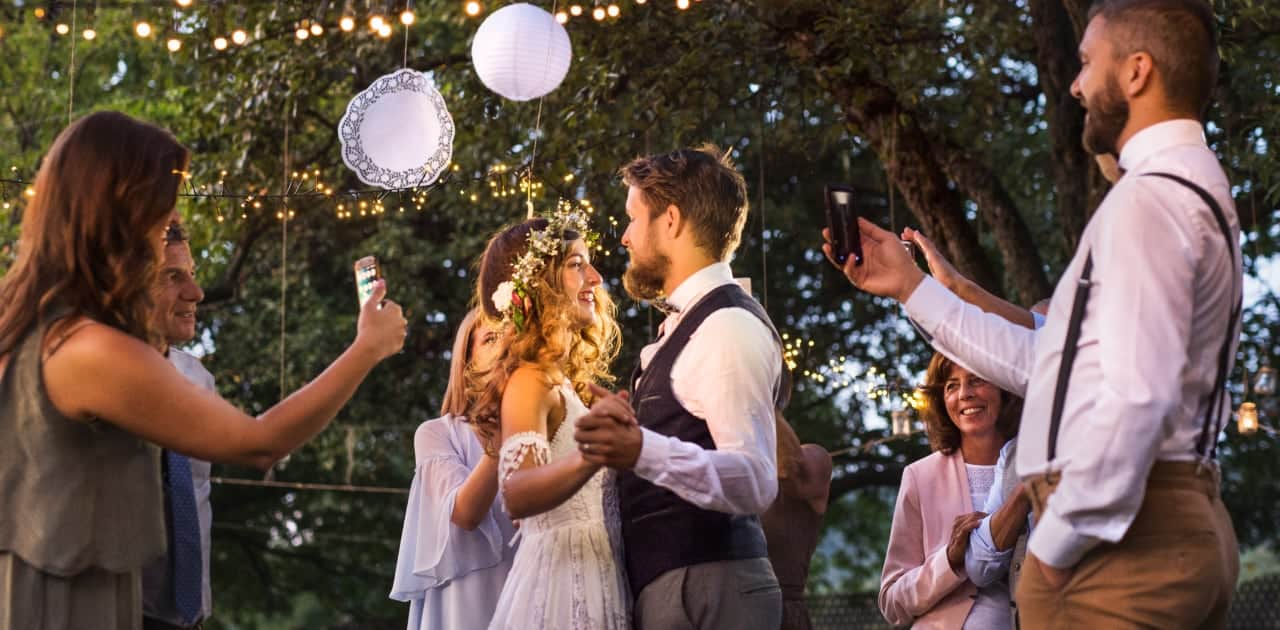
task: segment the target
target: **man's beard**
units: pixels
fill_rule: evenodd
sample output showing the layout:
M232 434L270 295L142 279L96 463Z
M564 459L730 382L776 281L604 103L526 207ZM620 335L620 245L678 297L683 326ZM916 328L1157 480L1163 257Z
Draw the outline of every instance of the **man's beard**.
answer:
M647 254L647 258L641 258L636 251L632 252L631 262L623 276L624 289L634 299L648 301L652 301L663 294L666 280L671 266L671 261L669 257L652 249Z
M1087 100L1085 104L1088 112L1083 133L1083 145L1086 150L1094 155L1109 153L1118 155L1117 142L1129 119L1130 109L1127 101L1125 100L1117 79L1112 74L1105 79L1104 89L1094 98Z

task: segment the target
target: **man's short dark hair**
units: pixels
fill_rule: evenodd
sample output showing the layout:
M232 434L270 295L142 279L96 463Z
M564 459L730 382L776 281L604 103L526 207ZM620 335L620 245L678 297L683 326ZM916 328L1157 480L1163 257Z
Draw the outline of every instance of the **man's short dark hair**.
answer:
M1169 103L1183 112L1203 117L1211 100L1217 81L1219 58L1213 12L1206 0L1099 0L1090 8L1089 19L1100 16L1106 21L1106 36L1113 46L1118 59L1137 52L1145 52L1151 56L1164 81Z

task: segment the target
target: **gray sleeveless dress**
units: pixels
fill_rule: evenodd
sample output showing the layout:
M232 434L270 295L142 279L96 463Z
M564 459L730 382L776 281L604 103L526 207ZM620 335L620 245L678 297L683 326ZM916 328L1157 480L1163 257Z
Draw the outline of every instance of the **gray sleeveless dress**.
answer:
M57 316L47 318L13 348L0 348L0 357L11 350L0 385L0 630L141 629L141 570L145 563L164 554L166 544L158 448L105 422L78 422L62 416L50 401L43 382L41 349L44 332Z

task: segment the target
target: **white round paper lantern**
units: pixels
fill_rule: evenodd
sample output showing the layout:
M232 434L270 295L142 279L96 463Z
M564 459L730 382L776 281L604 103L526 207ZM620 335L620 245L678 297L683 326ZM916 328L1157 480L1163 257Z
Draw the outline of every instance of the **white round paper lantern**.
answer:
M486 86L501 96L517 101L526 101L543 96L556 88L566 76L571 60L571 44L567 33L548 11L526 3L517 3L505 7L491 14L479 27L472 44L472 58L478 76Z

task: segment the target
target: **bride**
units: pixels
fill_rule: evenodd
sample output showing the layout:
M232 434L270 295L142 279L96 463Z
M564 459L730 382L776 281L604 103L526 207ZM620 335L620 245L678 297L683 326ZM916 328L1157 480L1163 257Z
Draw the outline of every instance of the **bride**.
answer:
M500 436L499 491L510 517L520 521L520 544L489 629L625 630L629 623L629 600L622 568L618 516L606 470L583 459L573 438L574 420L588 411L589 386L614 380L606 370L617 350L619 335L612 304L591 261L585 217L562 207L551 219L533 218L499 233L489 242L481 261L478 300L489 316L503 319L510 327L503 359L472 385L478 388L467 416L482 434Z

